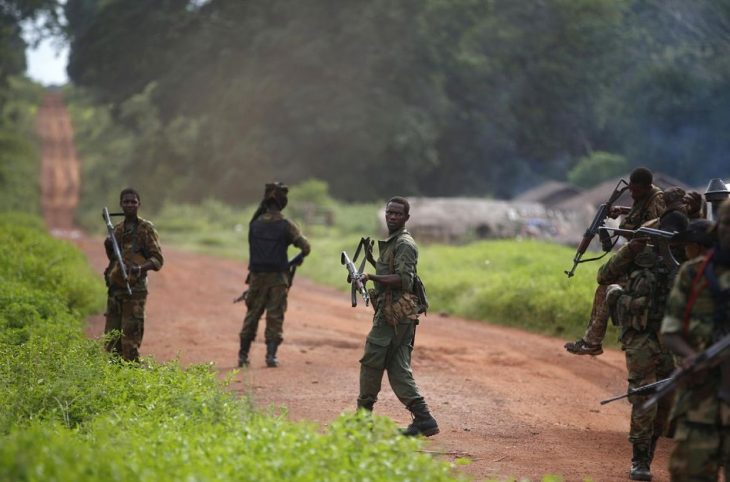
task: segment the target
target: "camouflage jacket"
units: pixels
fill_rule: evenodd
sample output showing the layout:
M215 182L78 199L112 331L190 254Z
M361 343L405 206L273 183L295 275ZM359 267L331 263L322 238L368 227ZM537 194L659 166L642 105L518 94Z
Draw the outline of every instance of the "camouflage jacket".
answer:
M157 271L162 267L164 260L159 243L159 238L152 222L138 217L138 222L127 227L123 220L114 227L114 236L118 243L127 269L133 265L141 265L148 261L152 262L153 270ZM126 288L121 271L115 258L112 253L107 253L110 261L105 274L110 293L125 292ZM134 292L147 292L147 274L140 277L133 276L128 270L130 285Z
M378 283L374 283L375 287L371 292L375 309L374 324L385 322L391 325L418 319L417 299L413 292L414 281L417 271L418 249L414 239L406 229L402 229L390 235L386 240L378 240L379 256L376 263L376 275L398 274L401 279L401 288L388 288Z
M657 186L653 186L647 197L639 201L634 202L629 212L620 224L620 228L625 229L636 229L640 227L646 222L660 217L665 209L665 204L662 191Z
M669 297L666 313L662 322L661 334L680 334L690 346L698 352L705 350L713 343L715 330L715 304L704 273L694 283L706 258L702 257L690 260L681 266ZM720 368L717 367L694 378L690 385L678 387L673 416L685 415L690 422L714 424L720 421L723 426L730 426L730 406L726 403L722 403L717 396L717 391L720 385ZM715 272L722 290L730 288L730 268L715 265ZM688 312L688 303L693 294L693 290L697 290L696 298ZM725 320L730 320L730 313L726 313Z

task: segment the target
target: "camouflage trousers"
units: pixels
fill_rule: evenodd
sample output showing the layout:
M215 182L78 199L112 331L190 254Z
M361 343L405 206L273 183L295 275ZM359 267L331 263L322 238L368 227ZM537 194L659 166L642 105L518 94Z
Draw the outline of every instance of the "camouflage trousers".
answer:
M629 388L636 388L669 377L675 367L673 356L658 341L657 334L651 331L638 332L634 330L628 330L622 337L622 349L625 351ZM669 416L673 402L673 397L669 396L665 397L650 409L644 410L640 406L650 397L634 395L628 398L632 405L629 441L636 445L650 445L653 437L667 435L669 424Z
M283 273L252 273L249 279L249 287L246 299L247 312L245 316L242 329L239 335L241 340L253 341L256 337L259 321L265 310L266 317L265 341L281 343L283 339L283 331L284 315L287 307L288 285L287 279Z
M387 372L390 385L398 399L407 407L411 407L414 403L423 402L423 398L420 394L414 379L411 367L411 357L415 336L416 322L412 320L405 320L394 327L382 322L374 324L367 337L363 356L360 361L361 365L360 376L360 392L357 402L357 407L371 410L376 401L381 388L383 373Z
M139 348L142 342L144 330L144 312L147 294L146 292L134 292L131 296L126 293L120 294L109 294L107 301L105 334L115 331L121 332L120 336L113 337L106 344L106 351L120 354L124 360L135 361L139 360Z
M606 301L606 296L609 285L603 285L599 284L596 289L595 293L590 317L586 331L583 337L584 341L592 345L598 345L602 343L606 333L609 317L609 310Z
M725 481L730 481L730 426L698 423L688 421L686 416L680 416L677 421L677 428L675 438L676 444L670 458L669 469L672 481L680 482L689 481L717 481L720 466L724 466L724 477Z

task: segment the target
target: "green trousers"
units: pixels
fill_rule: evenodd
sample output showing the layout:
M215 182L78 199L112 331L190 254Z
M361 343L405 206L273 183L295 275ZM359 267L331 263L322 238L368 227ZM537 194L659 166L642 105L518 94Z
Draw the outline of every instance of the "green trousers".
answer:
M414 403L423 402L423 398L420 394L414 379L411 367L411 356L414 341L416 322L408 320L398 324L397 329L384 323L374 325L367 337L363 356L360 361L361 365L360 376L360 393L357 401L358 407L372 409L381 388L383 373L387 372L390 385L398 399L407 407L411 407Z
M131 296L126 293L109 295L107 301L106 320L104 333L107 334L115 330L121 332L121 336L110 339L106 345L107 351L120 354L125 360L134 361L139 360L139 349L141 345L144 331L144 314L147 292L134 292Z
M725 480L730 480L730 427L713 424L694 423L681 416L677 421L677 428L675 436L676 444L670 458L669 468L672 482L713 482L719 480L718 472L723 464Z
M247 310L240 335L241 340L255 340L260 318L266 311L266 318L265 341L279 343L283 342L283 331L284 315L287 308L288 284L286 276L281 273L258 273L250 275L248 293L246 299Z

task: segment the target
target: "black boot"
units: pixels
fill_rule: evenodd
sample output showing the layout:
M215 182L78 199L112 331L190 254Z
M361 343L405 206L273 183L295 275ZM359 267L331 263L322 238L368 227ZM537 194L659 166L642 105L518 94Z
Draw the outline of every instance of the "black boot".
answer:
M425 402L422 400L411 405L409 408L413 416L413 421L407 428L402 431L403 435L408 436L415 436L422 435L428 437L435 435L439 433L439 428L436 421L431 415Z
M240 346L238 356L238 367L240 368L249 365L249 361L248 356L251 345L253 340L249 339L240 339Z
M266 359L266 363L267 367L278 367L278 360L276 354L278 348L279 342L275 341L268 341L266 344L267 348Z
M633 452L632 463L630 471L630 480L651 481L652 479L652 475L650 469L650 446L639 444L633 444Z
M653 436L652 439L649 451L649 464L653 461L657 444L659 437L660 436Z

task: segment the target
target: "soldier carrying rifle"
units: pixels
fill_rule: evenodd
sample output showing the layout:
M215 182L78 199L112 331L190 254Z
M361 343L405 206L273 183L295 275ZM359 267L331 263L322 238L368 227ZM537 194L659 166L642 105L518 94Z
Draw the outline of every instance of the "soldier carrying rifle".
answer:
M140 218L137 214L141 201L139 193L130 187L120 192L120 205L123 212L124 220L113 227L108 211L104 208L104 216L109 232L104 244L109 264L104 274L108 289L105 332L120 331L122 335L107 341L106 350L120 354L125 360L137 361L144 331L145 306L147 295L147 272L152 271L159 271L164 262L156 230L150 221Z

